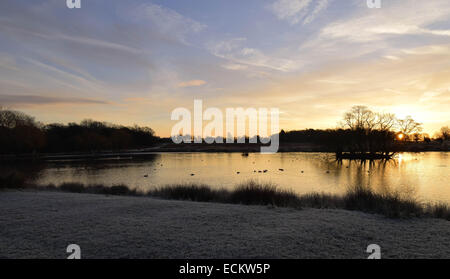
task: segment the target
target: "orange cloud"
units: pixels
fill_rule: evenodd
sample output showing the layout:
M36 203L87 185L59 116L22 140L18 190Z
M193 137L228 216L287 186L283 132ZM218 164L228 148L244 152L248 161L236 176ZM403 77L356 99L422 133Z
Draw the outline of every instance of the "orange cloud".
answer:
M183 87L181 88L188 87L195 87L205 85L207 82L203 80L189 80L191 81L182 82L178 84L178 87Z

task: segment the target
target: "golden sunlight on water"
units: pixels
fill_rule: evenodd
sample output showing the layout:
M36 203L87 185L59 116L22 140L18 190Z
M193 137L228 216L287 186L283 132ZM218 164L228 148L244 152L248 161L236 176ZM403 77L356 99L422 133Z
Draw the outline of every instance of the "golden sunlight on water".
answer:
M333 154L319 153L280 153L272 155L251 154L247 157L237 153L189 153L155 154L153 160L141 161L107 161L94 164L75 162L57 163L48 164L38 171L33 180L41 184L69 182L81 182L87 184L125 184L133 188L146 189L157 186L181 183L192 183L205 184L215 187L231 188L240 183L253 180L263 183L273 183L282 188L291 189L298 193L322 192L339 194L345 192L348 186L359 185L369 186L380 192L395 191L407 196L413 196L422 201L441 201L450 202L450 174L449 169L450 161L449 154L444 152L433 152L431 153L406 153L400 154L393 160L361 163L356 161L344 161L340 163L335 160Z

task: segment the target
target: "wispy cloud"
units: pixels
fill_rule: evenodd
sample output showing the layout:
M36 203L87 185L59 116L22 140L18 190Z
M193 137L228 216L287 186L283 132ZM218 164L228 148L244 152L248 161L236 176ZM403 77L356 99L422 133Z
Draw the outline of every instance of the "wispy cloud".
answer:
M207 82L203 80L189 80L191 81L182 82L178 84L178 87L182 88L187 87L196 87L201 86L206 84Z
M141 4L135 12L138 16L138 18L144 19L149 21L159 29L161 33L172 35L181 41L187 44L187 35L191 33L197 33L204 30L207 26L188 17L184 16L173 10L153 3L149 3L147 4Z
M226 69L236 71L241 70L245 70L249 67L248 66L240 64L234 63L230 63L228 64L222 65L222 67Z
M305 18L303 22L304 24L308 24L312 22L319 14L321 12L327 8L331 0L318 0L318 2L313 11Z
M299 69L301 65L298 61L282 58L274 57L267 55L258 49L245 46L246 38L236 38L209 45L209 49L213 55L230 61L235 64L242 65L265 68L285 72L290 72ZM237 69L235 66L231 68Z
M304 59L307 64L334 63L338 61L352 61L358 59L365 59L376 56L388 60L398 60L405 48L409 49L414 48L416 52L420 46L425 46L430 43L435 45L448 42L447 30L450 7L447 0L424 1L408 0L393 0L383 2L383 9L370 9L365 6L365 1L360 2L360 6L351 4L344 7L350 11L341 16L332 17L325 26L316 29L316 33L299 43L298 53L301 53L300 59Z
M321 31L321 36L328 38L338 38L356 42L366 42L377 41L385 39L389 36L412 35L423 35L450 36L450 30L446 30L434 29L428 26L440 21L448 19L450 15L450 7L447 0L439 0L435 1L397 1L386 3L383 7L382 13L375 13L369 9L364 9L358 14L350 18L331 23Z
M278 0L268 7L279 19L288 21L292 24L296 24L300 22L304 24L308 24L312 22L321 12L327 8L329 4L332 0L319 0L315 1L311 0Z
M69 97L55 97L32 95L0 95L0 104L6 105L41 104L108 104L108 102L99 100L83 98Z
M69 72L46 63L30 58L24 58L24 60L40 69L43 75L43 71L47 71L53 74L47 77L64 83L64 84L73 88L78 89L82 91L87 88L91 90L99 90L99 86L96 80L91 80L86 78L79 74ZM27 69L23 71L29 71Z

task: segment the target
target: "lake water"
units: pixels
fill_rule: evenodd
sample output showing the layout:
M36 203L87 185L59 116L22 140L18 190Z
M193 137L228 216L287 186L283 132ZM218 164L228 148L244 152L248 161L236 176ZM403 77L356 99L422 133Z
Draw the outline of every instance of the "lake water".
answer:
M349 185L363 185L372 187L378 191L397 191L406 195L413 195L421 201L441 201L450 203L450 158L449 153L441 152L400 154L394 160L374 163L364 163L353 161L336 162L333 154L321 153L280 153L271 155L253 154L245 157L238 153L174 153L154 154L151 159L143 161L124 160L92 162L59 162L47 163L35 171L32 180L40 184L59 184L65 182L79 182L87 184L124 184L133 188L144 189L171 184L199 183L217 187L233 188L237 184L252 180L273 183L282 188L291 189L300 194L315 192L322 192L339 194L345 192Z

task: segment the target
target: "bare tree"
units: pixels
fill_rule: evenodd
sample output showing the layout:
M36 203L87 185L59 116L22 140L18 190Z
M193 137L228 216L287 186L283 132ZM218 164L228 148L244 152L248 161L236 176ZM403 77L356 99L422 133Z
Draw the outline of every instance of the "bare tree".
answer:
M411 116L407 116L405 119L401 119L397 120L397 124L399 129L403 134L408 135L412 133L420 133L422 130L422 123L417 122L414 120L413 120Z
M420 133L414 133L413 136L414 141L417 142L418 142L424 139L424 136Z
M365 130L371 130L375 128L377 124L376 115L375 113L371 111L368 107L364 106L354 106L350 111L344 114L343 126L352 130L364 129Z
M389 131L394 128L395 124L397 120L395 114L389 113L376 113L377 123L377 128L380 130L385 131Z
M438 136L444 140L450 140L450 128L447 126L440 128L440 135Z
M4 109L0 107L0 127L13 128L17 127L18 126L36 126L36 124L34 118L29 116L24 113L16 111L5 109Z

